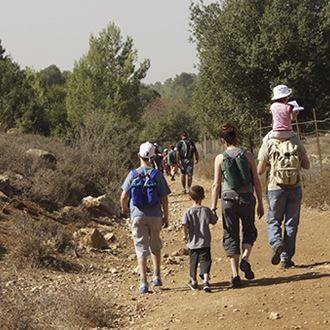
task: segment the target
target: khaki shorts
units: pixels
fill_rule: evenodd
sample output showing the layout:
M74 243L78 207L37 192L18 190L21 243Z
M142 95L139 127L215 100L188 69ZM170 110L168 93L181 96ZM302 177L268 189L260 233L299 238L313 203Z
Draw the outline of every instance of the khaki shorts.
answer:
M133 218L131 228L132 226L132 234L136 252L137 257L142 257L149 256L150 252L155 253L160 251L162 247L162 242L160 238L160 234L162 227L162 217L137 217Z

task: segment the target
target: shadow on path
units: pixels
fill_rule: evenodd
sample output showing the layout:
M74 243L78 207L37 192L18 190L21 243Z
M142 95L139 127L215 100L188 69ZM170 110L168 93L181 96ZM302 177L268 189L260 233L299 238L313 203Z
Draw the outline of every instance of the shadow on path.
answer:
M294 269L295 268L299 268L297 269L301 268L303 269L306 268L310 268L314 267L321 266L325 265L330 264L330 261L321 261L323 262L318 262L310 264L295 265Z

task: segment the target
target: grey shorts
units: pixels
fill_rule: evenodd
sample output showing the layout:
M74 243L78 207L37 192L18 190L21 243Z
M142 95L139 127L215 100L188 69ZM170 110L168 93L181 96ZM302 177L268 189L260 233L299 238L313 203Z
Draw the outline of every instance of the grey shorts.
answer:
M189 159L182 159L181 162L181 174L186 175L192 176L193 174L194 165L194 161Z
M150 252L155 253L160 251L162 247L162 242L160 238L160 234L162 227L162 217L137 217L132 219L132 223L131 226L133 239L137 257L142 257L149 256Z

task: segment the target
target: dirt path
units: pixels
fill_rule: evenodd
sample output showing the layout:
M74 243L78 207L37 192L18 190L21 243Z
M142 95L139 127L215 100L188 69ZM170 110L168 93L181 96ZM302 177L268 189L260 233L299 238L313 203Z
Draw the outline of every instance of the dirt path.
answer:
M240 289L229 289L230 265L224 255L221 243L221 222L212 229L213 238L212 247L213 260L212 277L213 293L207 294L202 291L192 292L186 285L188 278L188 257L182 257L178 264L172 265L164 264L164 289L160 292L156 292L143 296L136 295L132 286L136 283L136 277L131 278L132 299L145 311L145 317L137 321L131 321L131 328L160 329L218 329L222 328L235 329L272 328L291 329L330 329L330 321L329 305L330 297L330 272L329 239L328 235L330 214L303 209L297 244L297 253L294 260L298 267L288 270L284 270L270 264L270 249L267 242L265 219L257 223L259 235L251 259L257 278ZM183 210L191 205L188 197L176 193L181 190L176 181L171 187L173 193L170 198L171 220L171 228L163 232L164 245L163 254L170 254L184 246L181 231L178 227ZM279 313L279 319L274 320L268 319L271 312ZM206 187L210 187L210 182L203 180L198 181ZM207 199L204 204L209 205L210 190L207 190Z

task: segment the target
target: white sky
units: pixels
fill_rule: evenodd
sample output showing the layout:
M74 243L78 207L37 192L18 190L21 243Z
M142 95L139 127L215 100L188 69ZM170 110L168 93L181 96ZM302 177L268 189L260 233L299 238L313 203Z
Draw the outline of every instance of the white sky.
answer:
M38 70L54 63L62 69L72 69L75 60L79 59L87 50L90 33L96 34L111 21L115 22L120 28L124 35L129 35L133 37L135 46L138 50L140 59L149 58L151 62L151 68L146 79L147 82L163 81L182 72L194 72L194 65L197 61L194 46L188 41L189 35L189 8L190 0L0 0L0 37L2 44L11 55L14 60L24 67L29 66ZM204 3L216 2L216 0L204 0Z

